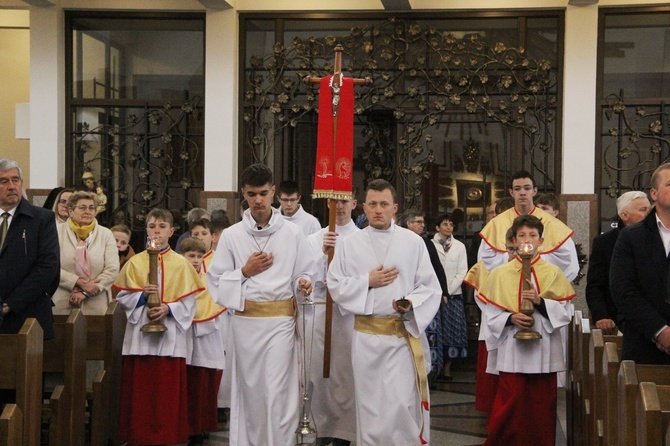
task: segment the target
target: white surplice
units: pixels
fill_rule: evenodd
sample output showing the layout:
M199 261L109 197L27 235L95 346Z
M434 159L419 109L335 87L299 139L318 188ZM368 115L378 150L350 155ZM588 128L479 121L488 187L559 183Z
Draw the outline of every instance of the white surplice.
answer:
M424 241L417 234L393 224L385 231L368 227L339 241L328 274L328 287L335 302L344 310L356 315L369 315L377 317L398 317L392 306L392 300L404 297L412 301L413 311L406 314L408 320L404 324L411 336L421 339L426 373L430 370L430 353L425 331L439 308L442 291L431 264ZM419 445L422 420L424 427L424 438L428 441L430 421L427 411L422 409L415 378L416 374L411 352L405 339L394 336L354 332L352 351L357 417L357 445L401 444L406 445ZM369 289L369 272L381 265L385 268L396 267L400 274L390 285Z
M321 230L321 225L317 218L305 211L301 204L298 209L294 214L290 216L282 215L284 219L293 223L301 227L302 230L305 235L308 236L317 232Z
M355 403L351 357L351 347L354 329L354 319L351 313L341 311L337 305L333 305L330 370L329 378L323 378L324 341L325 333L327 255L322 252L323 238L328 231L328 227L323 229L307 238L314 252L314 259L317 269L314 279L312 299L316 304L311 306L300 306L301 313L304 312L306 333L303 337L308 353L311 348L310 382L312 386L311 407L319 437L332 437L352 441L356 439ZM336 226L335 231L338 235L336 239L336 250L344 238L359 231L359 229L352 220L346 226ZM299 327L302 332L302 319L300 319Z
M237 445L291 446L295 444L295 430L299 421L300 388L295 318L291 316L267 317L246 317L234 313L230 319L232 350L231 372L232 386L230 423L230 443ZM267 226L259 230L249 211L245 213L242 221L223 231L214 258L207 273L207 288L216 302L234 312L244 310L245 300L260 302L287 300L296 295L299 278L312 279L313 256L303 233L298 226L284 220L277 209L273 209L273 214ZM241 269L253 253L261 251L274 255L273 265L267 270L248 279L243 276Z

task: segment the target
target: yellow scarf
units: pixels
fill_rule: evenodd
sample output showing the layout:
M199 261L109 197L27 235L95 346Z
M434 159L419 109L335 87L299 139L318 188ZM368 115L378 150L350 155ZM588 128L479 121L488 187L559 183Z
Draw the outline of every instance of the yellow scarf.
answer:
M69 227L77 236L81 240L86 240L95 227L97 222L96 218L88 225L80 226L74 222L70 217L67 221Z
M538 217L544 225L543 238L545 239L540 247L540 255L548 254L558 249L573 235L573 231L561 221L538 207L534 207L529 214ZM511 208L497 216L488 223L480 233L484 243L486 243L494 250L500 252L506 252L506 234L508 230L512 225L514 219L520 215L515 208Z
M196 310L193 322L195 323L204 322L215 318L227 310L226 308L219 305L215 302L207 290L205 290L196 295ZM201 270L199 274L204 288L206 285L204 271Z
M520 307L523 282L522 261L518 258L498 267L489 273L488 277L479 290L479 297L494 305L514 313L519 311ZM576 295L570 283L559 268L544 261L538 256L531 264L531 271L538 293L542 298L559 301L571 300Z
M159 291L159 295L163 303L175 302L205 289L198 274L189 262L183 257L168 248L168 249L160 254L158 259L159 269L162 273L161 289ZM114 283L114 289L141 292L147 280L149 269L149 254L144 251L129 259Z

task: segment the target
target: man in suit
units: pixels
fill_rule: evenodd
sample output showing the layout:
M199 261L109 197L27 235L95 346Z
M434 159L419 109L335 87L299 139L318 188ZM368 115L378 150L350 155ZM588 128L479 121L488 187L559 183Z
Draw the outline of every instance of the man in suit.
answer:
M656 208L640 223L623 229L620 233L614 248L610 270L610 286L613 300L620 313L625 320L622 359L635 361L642 364L670 364L670 288L670 277L668 273L670 244L670 162L658 167L651 177L651 187L650 194Z
M588 268L586 290L586 300L591 316L596 328L601 329L605 335L615 335L619 329L623 332L622 321L618 316L618 311L611 297L609 278L610 263L615 244L620 232L624 227L631 226L643 220L649 213L651 206L646 194L641 191L630 191L621 195L616 201L617 213L619 217L617 227L594 238Z
M6 225L6 235L0 250L0 300L2 304L3 321L0 330L0 334L13 334L18 333L26 319L32 317L37 319L43 330L45 340L54 338L51 296L59 284L60 272L59 246L54 215L52 211L31 205L23 196L23 182L21 169L17 162L9 159L0 159L0 239Z

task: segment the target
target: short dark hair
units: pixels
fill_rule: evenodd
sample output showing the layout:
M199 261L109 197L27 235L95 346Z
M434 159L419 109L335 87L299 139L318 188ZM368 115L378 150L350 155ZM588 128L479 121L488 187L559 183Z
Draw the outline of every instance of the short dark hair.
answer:
M152 217L156 220L161 220L168 223L172 228L174 225L174 218L172 212L166 209L162 208L154 208L147 213L146 220L147 224Z
M211 212L212 234L219 234L225 229L231 226L231 222L227 213L224 209L216 209Z
M210 234L211 234L213 230L213 226L211 221L207 219L203 218L190 222L189 229L192 231L194 227L199 226L203 227L209 230Z
M434 224L435 228L440 226L442 222L447 221L454 223L451 214L447 213L445 213L438 216L438 217L434 219Z
M534 179L530 173L528 171L524 170L519 170L512 175L510 182L510 189L511 189L513 185L513 181L517 179L530 178L531 182L534 189L536 187L536 183Z
M180 245L180 251L183 256L185 253L194 251L199 252L203 255L207 253L207 248L203 241L195 237L188 237L184 239Z
M525 214L516 218L513 222L511 229L515 238L519 229L524 226L531 228L537 229L540 237L542 237L544 226L540 219L533 215Z
M270 168L265 165L260 163L249 165L242 173L240 180L242 187L248 186L257 187L269 184L273 185L273 174Z
M513 206L514 208L514 199L510 196L506 196L498 201L496 204L495 209L496 214L499 215L507 210L512 208Z
M555 194L551 193L544 193L546 194L541 194L534 199L534 204L541 204L550 206L556 211L560 211L560 202L558 198Z
M285 194L288 195L296 194L299 196L301 196L300 190L298 185L295 181L291 180L283 180L279 185L277 195Z
M370 190L372 190L381 192L388 189L391 192L394 204L398 202L396 189L394 187L391 183L383 179L376 179L369 182L366 188L365 199L367 199L367 195Z

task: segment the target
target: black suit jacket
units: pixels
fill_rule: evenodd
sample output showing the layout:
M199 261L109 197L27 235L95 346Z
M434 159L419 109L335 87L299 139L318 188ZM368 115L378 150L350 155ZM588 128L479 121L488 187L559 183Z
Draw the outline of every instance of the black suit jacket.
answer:
M611 230L594 238L592 244L592 248L588 266L586 287L585 291L587 304L594 322L604 319L612 319L621 328L621 322L618 318L618 311L613 299L610 291L609 274L611 260L615 245L624 222L619 220L618 227Z
M15 212L8 230L4 246L0 252L0 300L8 305L11 311L5 315L0 329L0 333L11 334L18 333L26 319L30 317L36 318L44 331L44 339L54 338L51 296L58 287L60 276L60 256L55 217L52 211L31 205L27 200L22 199Z
M638 363L657 364L670 364L670 356L660 351L651 339L663 326L670 323L670 304L666 303L668 274L668 261L656 222L656 213L654 209L642 222L621 230L613 251L610 270L610 288L614 302L626 322L623 343L622 359L634 360Z

